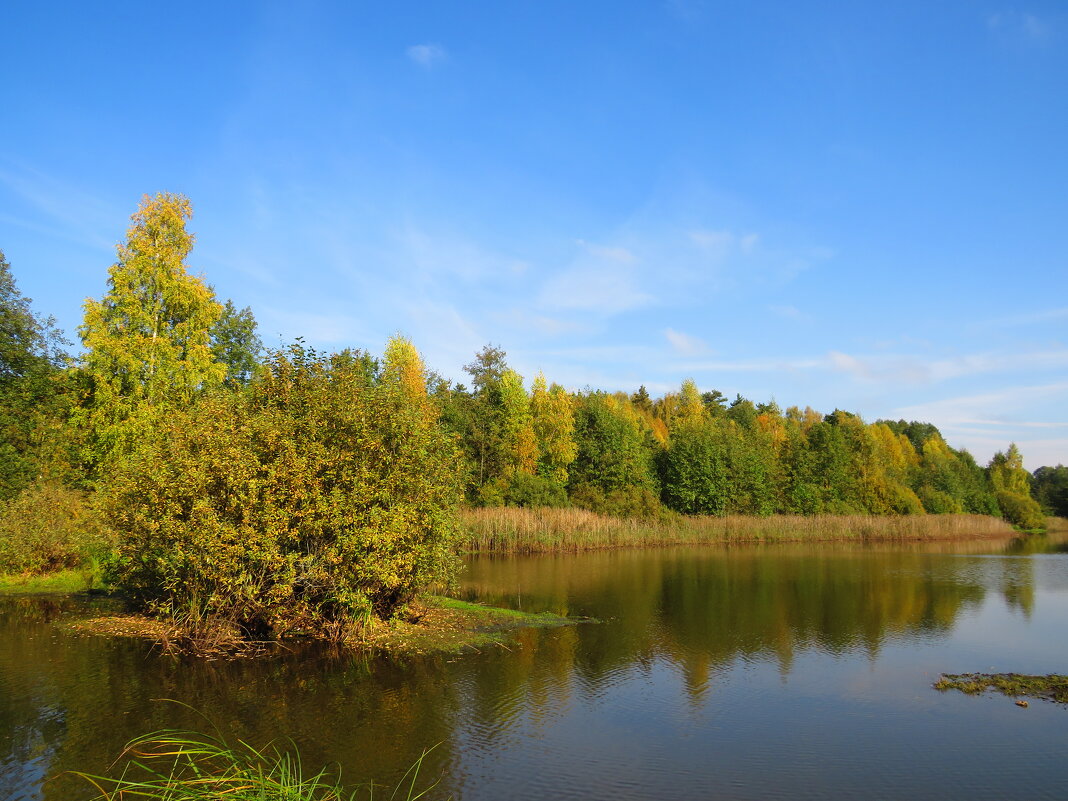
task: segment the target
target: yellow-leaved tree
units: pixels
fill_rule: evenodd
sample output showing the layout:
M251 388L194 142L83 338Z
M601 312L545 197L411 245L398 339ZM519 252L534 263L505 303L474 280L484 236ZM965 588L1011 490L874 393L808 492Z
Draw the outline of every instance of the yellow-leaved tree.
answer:
M554 384L548 388L544 374L539 373L533 382L531 398L531 408L535 433L539 447L539 474L563 487L568 483L568 467L576 460L578 450L575 440L575 424L571 398L561 386Z
M128 230L126 242L118 246L118 260L109 270L108 289L102 300L86 300L84 322L79 331L86 352L81 362L86 389L76 417L86 435L86 461L94 472L115 455L121 455L149 422L152 413L188 406L198 391L222 382L228 370L212 353L211 330L224 311L206 282L188 273L185 261L195 241L185 226L193 211L187 197L165 193L143 198Z

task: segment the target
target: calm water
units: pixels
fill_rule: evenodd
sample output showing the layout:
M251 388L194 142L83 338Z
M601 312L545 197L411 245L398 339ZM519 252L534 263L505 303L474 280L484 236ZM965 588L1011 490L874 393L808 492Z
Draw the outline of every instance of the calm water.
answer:
M941 671L1068 672L1068 553L1061 544L1037 543L898 548L848 546L645 550L548 557L476 559L470 563L463 588L468 597L526 609L597 617L602 623L524 632L516 645L457 656L370 660L307 650L267 661L202 662L162 659L142 643L72 635L56 624L85 607L77 599L0 599L0 799L74 799L88 794L68 777L41 782L68 769L103 771L133 735L164 727L205 727L190 710L157 699L178 699L206 713L226 734L261 744L273 738L293 738L310 766L339 761L348 779L392 783L428 747L423 775L442 778L432 797L467 799L588 799L717 798L1062 799L1068 797L1068 709L1041 701L1021 710L1010 699L935 692L929 687Z

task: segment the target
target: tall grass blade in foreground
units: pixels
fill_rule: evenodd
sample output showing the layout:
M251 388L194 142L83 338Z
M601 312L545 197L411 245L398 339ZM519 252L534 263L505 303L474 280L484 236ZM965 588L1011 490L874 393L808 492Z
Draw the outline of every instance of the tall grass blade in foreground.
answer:
M187 731L163 730L144 735L130 742L120 757L128 759L118 778L75 772L101 792L93 801L131 801L136 798L157 801L214 801L220 799L238 801L353 801L375 798L374 787L370 784L348 791L341 784L340 770L324 769L306 776L299 754L268 746L260 750L241 740L232 747L220 737ZM436 782L421 790L416 789L425 752L406 773L389 797L390 801L415 801L434 789Z

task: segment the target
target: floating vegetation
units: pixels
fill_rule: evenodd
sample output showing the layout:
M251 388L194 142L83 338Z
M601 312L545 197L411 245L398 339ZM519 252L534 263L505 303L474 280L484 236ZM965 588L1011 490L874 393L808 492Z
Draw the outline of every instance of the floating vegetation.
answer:
M1033 675L1010 673L987 674L979 673L944 674L933 685L935 689L942 691L954 689L969 694L981 694L988 691L995 691L1014 698L1024 696L1068 705L1068 676L1059 674ZM1026 701L1017 701L1019 706L1026 707Z

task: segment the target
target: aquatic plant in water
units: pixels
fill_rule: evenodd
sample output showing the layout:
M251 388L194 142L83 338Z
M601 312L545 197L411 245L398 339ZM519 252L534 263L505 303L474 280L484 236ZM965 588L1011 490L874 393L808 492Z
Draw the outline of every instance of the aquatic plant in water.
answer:
M100 793L92 801L126 801L130 799L148 799L156 801L205 801L219 799L238 801L355 801L362 798L374 799L375 787L369 783L347 791L341 783L340 769L324 768L308 776L296 750L283 750L271 745L258 749L242 740L231 746L222 737L187 731L163 730L144 735L130 742L120 757L128 760L117 778L78 772L73 773L92 784ZM437 782L418 790L420 769L426 750L387 797L392 801L415 801L430 792Z
M1056 674L1043 675L1031 675L1011 673L993 674L971 673L969 674L943 674L933 687L941 691L955 689L968 694L980 694L990 690L1012 697L1026 696L1068 705L1068 676Z

